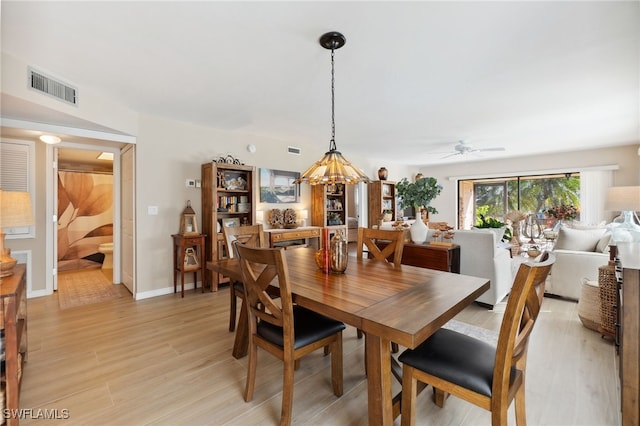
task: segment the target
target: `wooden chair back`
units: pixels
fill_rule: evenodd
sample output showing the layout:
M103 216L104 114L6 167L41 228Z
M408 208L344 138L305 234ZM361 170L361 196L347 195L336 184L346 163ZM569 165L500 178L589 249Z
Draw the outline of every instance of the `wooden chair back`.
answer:
M245 244L233 243L238 253L245 291L246 302L252 318L249 325L249 335L254 335L257 320L264 321L283 328L285 348L290 345L291 350L293 350L294 333L293 324L293 306L289 281L288 267L283 248L260 248L250 247ZM273 284L279 287L280 303L276 303L273 296L269 294L269 287Z
M394 259L390 262L395 266L400 265L404 246L405 231L401 230L386 230L360 227L358 230L357 251L357 257L362 258L365 246L367 251L374 259L382 261L389 262L389 258ZM390 242L381 250L376 244L377 239Z
M318 349L327 348L326 353L331 354L331 381L335 396L341 396L343 392L342 331L345 327L343 323L323 316L307 309L293 305L287 261L284 248L253 248L235 241L233 245L237 255L241 269L244 285L245 301L248 307L249 355L247 370L247 380L244 395L245 401L250 401L253 397L257 364L257 347L261 348L283 361L283 383L281 417L280 425L291 425L293 399L294 371L299 364L300 358ZM270 287L273 283L279 287L279 304L272 297ZM299 324L299 334L294 331L295 323ZM299 341L295 341L298 334Z
M238 241L250 247L267 247L267 243L262 224L258 224L254 225L247 225L236 227L222 227L223 238L227 248L228 258L234 258L235 254L233 248L233 241Z
M509 400L510 381L513 368L520 372L525 372L528 345L529 339L540 310L544 294L545 282L555 260L555 255L549 252L545 252L539 256L538 260L521 264L512 285L501 325L497 344L492 393L492 412L500 406Z

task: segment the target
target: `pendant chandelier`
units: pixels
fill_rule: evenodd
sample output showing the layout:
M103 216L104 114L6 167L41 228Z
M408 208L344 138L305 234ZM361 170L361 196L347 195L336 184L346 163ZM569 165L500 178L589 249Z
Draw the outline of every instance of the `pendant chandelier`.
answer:
M331 137L329 149L320 160L317 161L296 180L296 183L307 181L310 185L323 184L354 184L360 182L368 183L369 179L361 170L346 159L342 155L337 149L335 141L335 89L334 66L334 51L344 45L346 41L345 37L339 32L330 32L321 36L319 41L321 46L331 51Z

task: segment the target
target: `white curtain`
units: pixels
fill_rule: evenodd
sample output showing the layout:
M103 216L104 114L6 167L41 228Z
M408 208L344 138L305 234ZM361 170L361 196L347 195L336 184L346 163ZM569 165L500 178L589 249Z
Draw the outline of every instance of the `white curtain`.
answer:
M587 225L593 225L601 223L603 221L610 222L614 212L609 212L604 210L607 189L613 185L613 174L611 170L590 170L580 172L580 183L581 223Z

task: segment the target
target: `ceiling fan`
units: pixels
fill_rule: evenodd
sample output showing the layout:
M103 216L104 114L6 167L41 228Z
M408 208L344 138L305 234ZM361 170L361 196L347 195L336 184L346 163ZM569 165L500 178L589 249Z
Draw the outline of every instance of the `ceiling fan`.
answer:
M453 152L445 153L446 155L441 158L446 158L458 155L476 154L481 152L500 151L505 151L504 147L479 148L475 148L471 145L462 140L460 140L454 147Z

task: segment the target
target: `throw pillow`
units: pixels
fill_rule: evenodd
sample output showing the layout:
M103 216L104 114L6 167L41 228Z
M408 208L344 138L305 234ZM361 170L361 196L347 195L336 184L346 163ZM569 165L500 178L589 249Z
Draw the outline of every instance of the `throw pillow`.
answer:
M602 236L598 242L595 250L596 252L605 253L609 253L609 246L611 238L611 232L607 231Z
M554 249L594 252L600 239L606 231L606 229L597 229L585 230L573 229L565 227L561 227L559 231L557 240Z
M597 224L584 224L580 222L574 221L573 220L570 227L576 229L597 229L604 228L606 225L606 221L602 221L601 223Z

